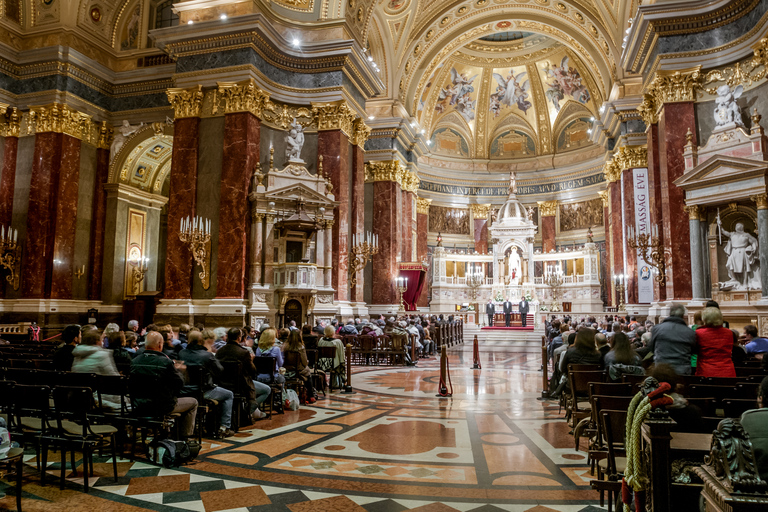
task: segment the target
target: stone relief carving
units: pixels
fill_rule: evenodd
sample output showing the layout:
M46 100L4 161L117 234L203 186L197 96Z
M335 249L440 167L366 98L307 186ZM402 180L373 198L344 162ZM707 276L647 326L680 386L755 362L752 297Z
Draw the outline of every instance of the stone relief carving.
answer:
M331 295L318 295L317 297L317 301L322 304L329 304L333 303L333 296Z
M429 231L451 234L470 235L469 222L469 213L467 209L462 209L443 207L432 205L429 210Z
M112 161L123 146L128 138L144 126L143 122L138 125L131 125L128 120L123 120L122 124L115 132L113 140L110 149L110 162Z
M601 198L598 198L587 201L578 203L564 204L560 204L560 232L582 229L587 229L597 225L603 225L603 206Z
M714 113L715 122L717 127L720 127L733 124L742 125L741 116L737 103L737 99L743 94L743 86L739 85L732 90L727 84L717 87L717 97L715 102L716 107Z
M288 162L303 162L300 156L305 140L303 126L297 122L295 117L290 125L290 129L285 137L286 149L286 158Z
M768 485L760 478L752 444L747 433L738 419L727 418L719 423L717 430L713 432L711 450L709 455L705 457L705 468L709 468L730 492L741 493L764 493L768 489Z

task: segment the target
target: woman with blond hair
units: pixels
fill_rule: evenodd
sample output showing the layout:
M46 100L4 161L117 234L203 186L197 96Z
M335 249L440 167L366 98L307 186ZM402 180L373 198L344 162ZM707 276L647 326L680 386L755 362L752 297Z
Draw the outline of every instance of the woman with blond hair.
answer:
M706 377L737 377L732 358L732 351L734 343L734 333L729 329L723 327L723 320L721 310L715 307L707 307L702 312L702 318L703 326L698 327L695 332L696 341L694 350L697 355L695 375Z
M283 365L283 357L280 348L275 345L276 335L275 329L269 328L262 332L258 342L258 347L255 352L256 357L276 357L276 363L274 373L274 382L277 384L283 384L285 379L279 370ZM263 382L268 382L272 379L266 374L261 374L257 376L257 380Z
M297 378L301 380L307 392L307 403L312 404L316 402L315 394L312 384L311 371L308 365L306 350L302 338L301 332L297 329L290 332L286 342L281 346L282 350L284 354L293 353L298 353L298 358L295 369L286 366L288 378ZM290 375L291 371L295 371L295 375Z

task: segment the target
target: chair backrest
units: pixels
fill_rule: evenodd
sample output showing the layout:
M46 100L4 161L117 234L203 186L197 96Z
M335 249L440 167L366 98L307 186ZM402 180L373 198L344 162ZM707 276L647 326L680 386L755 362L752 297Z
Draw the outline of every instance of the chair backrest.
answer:
M736 390L739 398L750 398L757 397L758 390L760 386L760 382L740 382L736 384Z
M42 385L46 385L52 388L59 384L61 378L62 372L54 370L39 370L35 372L36 384Z
M11 415L13 411L12 411L15 401L15 390L16 382L7 380L0 380L0 413Z
M308 348L306 349L307 359L307 366L315 372L317 364L318 358L318 349L316 348L312 349Z
M616 383L594 382L589 383L590 395L617 396L634 396L631 384L627 383Z
M16 382L18 384L26 384L33 385L38 383L36 377L37 371L28 369L16 368L6 368L5 373L5 379Z
M97 375L92 373L61 372L59 378L59 385L63 386L80 387L88 387L92 389L96 389L97 385L96 381Z
M694 398L690 397L686 399L689 405L692 405L699 408L701 412L702 417L713 417L717 415L717 400L713 397L700 397Z
M602 370L602 366L599 364L568 364L568 372L577 371L593 371Z
M610 410L627 410L633 398L632 396L620 396L600 395L594 394L591 390L590 397L590 402L592 406L592 418L595 423L597 431L597 439L606 443L604 434L602 430L601 411L605 409ZM593 383L589 383L591 389Z
M740 398L739 392L735 386L724 386L701 384L693 384L689 386L689 393L691 398L713 397L719 402L727 398Z
M751 441L755 456L758 472L763 480L768 479L768 409L764 408L763 409L751 410L745 413L741 416L741 424L749 435Z
M47 386L35 385L17 384L14 389L15 401L15 414L18 419L25 416L33 416L41 419L42 429L44 433L47 426L47 420L50 410L50 400L51 388Z
M284 362L284 366L287 372L294 372L298 373L298 369L301 359L301 353L294 351L285 351L283 354Z
M128 382L128 378L121 375L98 375L95 380L98 398L98 404L99 408L104 408L104 396L109 395L114 396L119 398L120 412L124 414L128 412L127 409Z
M336 347L332 346L319 346L317 350L318 350L318 360L329 359L334 359L336 352Z
M186 366L186 382L187 386L184 390L188 393L192 393L191 389L195 389L194 396L198 401L199 406L203 404L203 385L207 372L207 370L204 365L192 364Z
M276 357L268 356L258 356L254 357L253 361L256 368L256 372L258 376L268 375L270 384L274 381L274 374L276 366Z
M724 414L726 418L740 418L742 414L748 410L759 408L755 399L725 399L723 403Z
M61 430L63 420L69 420L74 421L82 426L83 430L83 436L87 436L89 432L89 423L88 414L92 411L93 405L93 393L90 387L74 386L57 386L53 391L53 399L57 423Z
M610 410L604 409L601 411L602 429L606 445L608 448L608 458L609 474L617 474L616 463L616 457L626 454L625 445L625 433L627 414L627 410Z
M376 338L372 336L368 335L361 335L358 337L359 343L359 350L366 352L370 352L375 349L376 345Z
M242 389L243 383L241 361L222 361L223 372L220 375L218 384L222 387L229 390L238 395L244 395L244 390Z
M603 382L605 378L605 372L601 370L583 371L574 371L569 364L569 382L572 392L581 397L589 397L589 382Z

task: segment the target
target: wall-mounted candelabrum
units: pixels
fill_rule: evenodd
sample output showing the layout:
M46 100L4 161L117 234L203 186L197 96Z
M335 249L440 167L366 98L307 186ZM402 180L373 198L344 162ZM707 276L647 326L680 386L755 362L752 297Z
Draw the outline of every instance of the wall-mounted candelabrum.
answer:
M378 236L367 231L363 237L353 234L352 237L352 245L349 258L350 285L352 289L357 285L356 276L357 272L364 269L371 257L379 252L378 240Z
M666 271L664 249L661 239L658 232L658 226L654 224L651 228L651 233L641 233L636 235L634 227L627 226L627 243L630 248L638 250L639 254L647 264L656 270L656 274L655 279L661 287L666 287Z
M398 293L399 299L399 311L405 311L405 304L403 299L403 295L407 289L408 279L403 277L397 277L396 280L396 285Z
M624 311L626 307L625 300L625 296L626 284L628 280L629 276L625 274L613 275L614 284L617 295L618 304L617 307L617 311Z
M0 267L7 269L11 273L5 278L12 286L14 290L18 290L20 283L21 246L18 242L18 231L8 227L0 226Z
M189 216L181 220L179 237L182 242L188 244L196 263L202 267L202 271L199 274L203 287L207 291L210 287L211 241L211 220L200 217L189 218Z
M133 282L133 288L138 294L141 290L141 284L145 277L148 270L149 259L145 257L141 257L134 260L130 260L130 264L132 265L132 269L131 273Z
M553 293L552 301L550 305L550 312L558 312L561 308L559 297L559 288L564 284L564 275L562 269L553 265L548 265L544 278L544 283L552 288L552 295Z

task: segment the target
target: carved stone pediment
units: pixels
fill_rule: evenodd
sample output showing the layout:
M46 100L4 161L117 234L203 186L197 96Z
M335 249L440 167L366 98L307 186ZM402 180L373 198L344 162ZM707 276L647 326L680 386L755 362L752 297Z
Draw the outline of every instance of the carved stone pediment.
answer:
M302 182L298 182L275 190L271 190L264 194L263 200L268 201L280 202L289 201L295 201L299 199L303 200L306 205L323 206L327 208L334 208L338 203L327 198L325 195L318 192Z
M686 204L718 204L731 200L746 199L752 195L766 192L765 178L768 173L768 162L731 156L717 155L692 168L673 183L686 191Z

